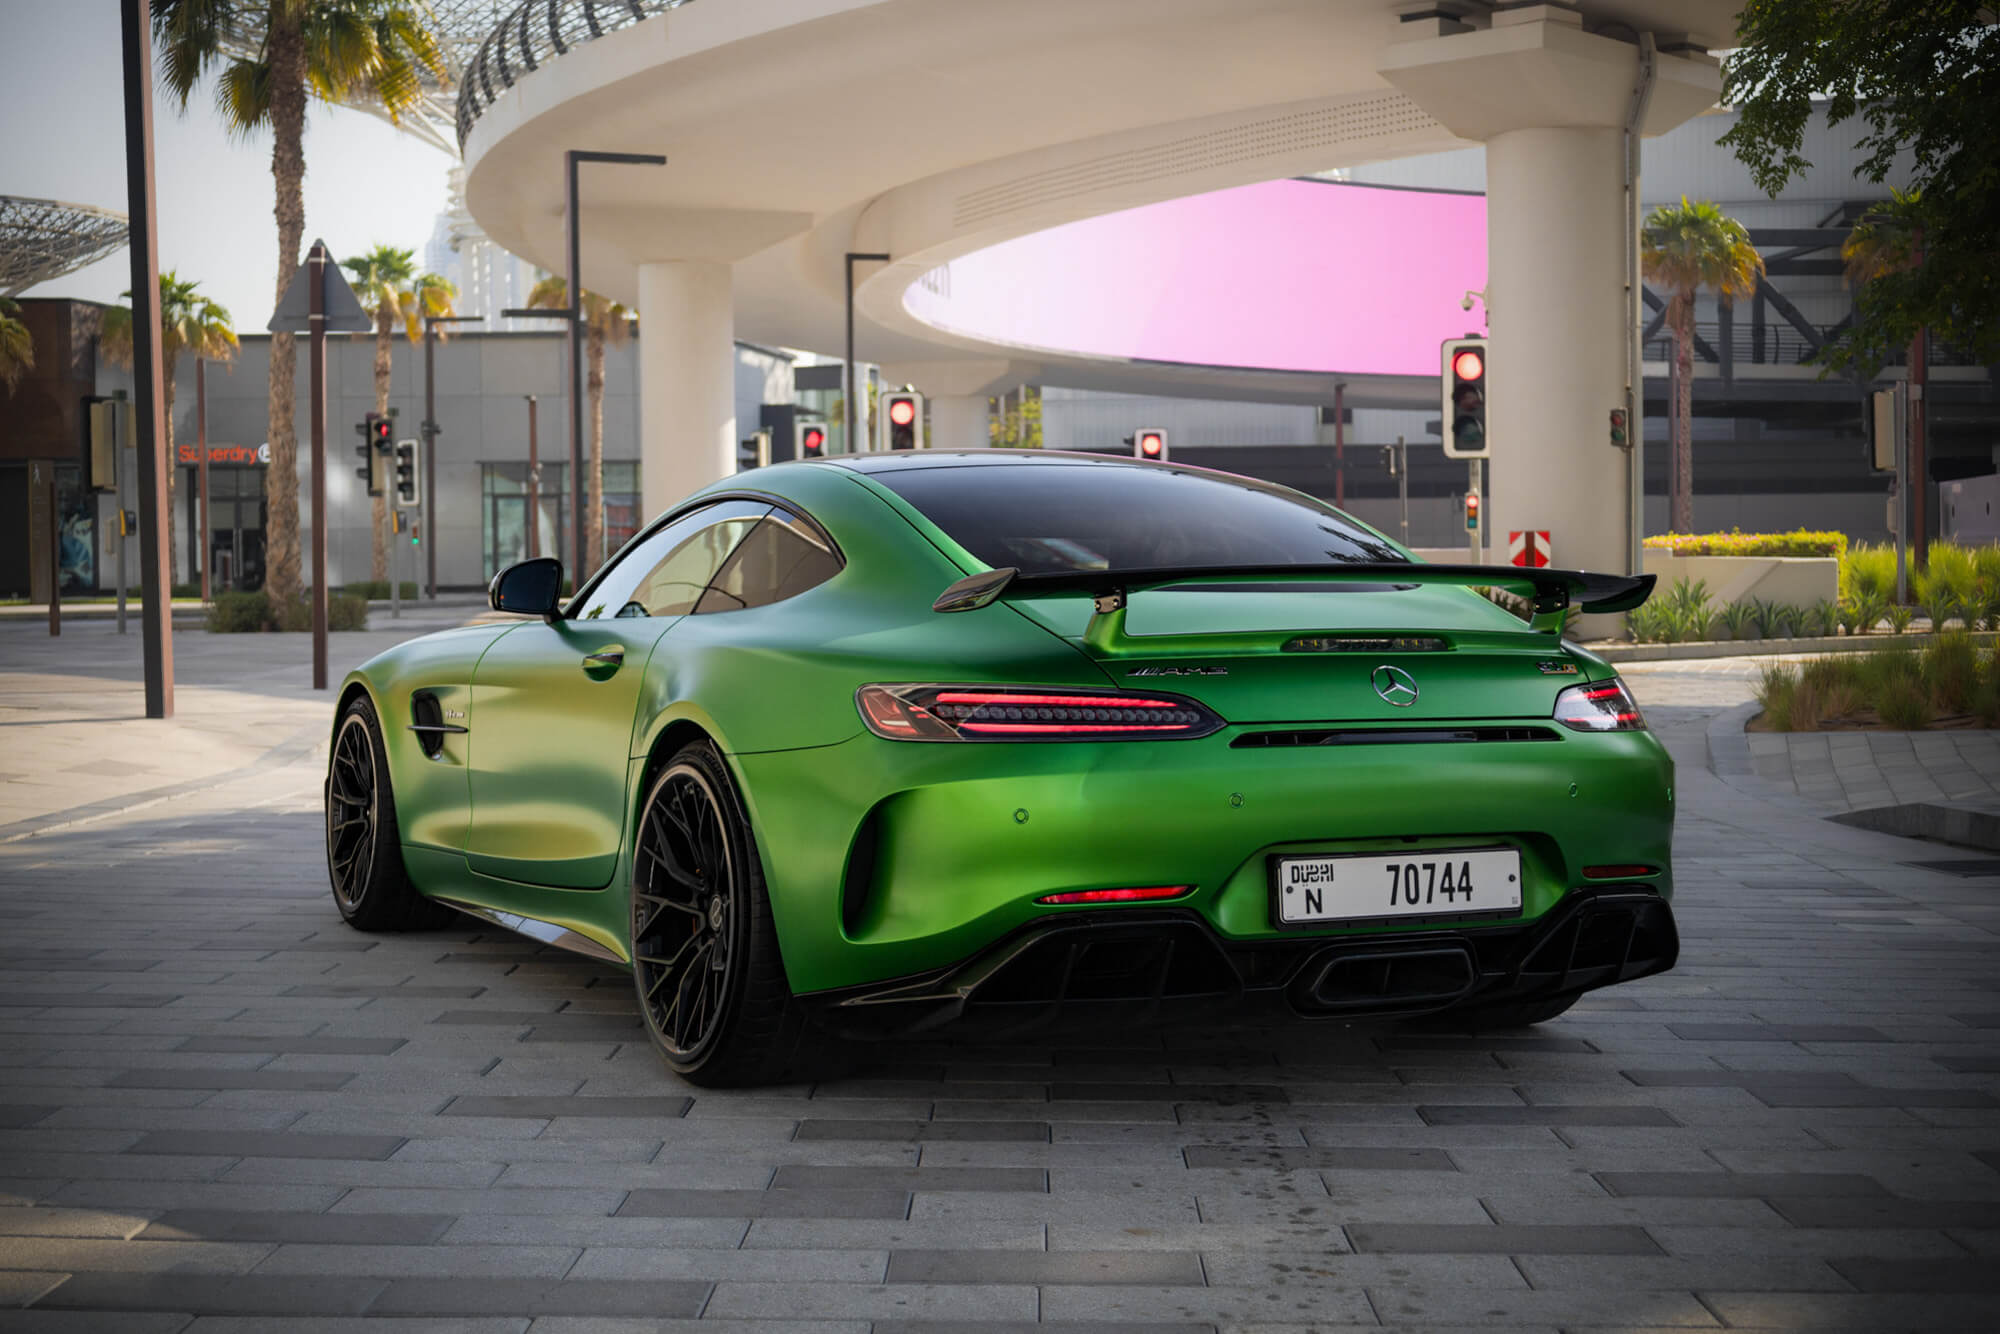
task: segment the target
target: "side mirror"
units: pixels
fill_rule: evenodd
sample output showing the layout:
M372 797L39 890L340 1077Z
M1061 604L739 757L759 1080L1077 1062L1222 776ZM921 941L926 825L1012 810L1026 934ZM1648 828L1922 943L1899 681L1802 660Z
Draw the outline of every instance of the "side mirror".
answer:
M492 608L499 611L539 616L553 624L558 618L563 569L561 561L551 557L539 557L511 565L498 573L489 586L489 600Z

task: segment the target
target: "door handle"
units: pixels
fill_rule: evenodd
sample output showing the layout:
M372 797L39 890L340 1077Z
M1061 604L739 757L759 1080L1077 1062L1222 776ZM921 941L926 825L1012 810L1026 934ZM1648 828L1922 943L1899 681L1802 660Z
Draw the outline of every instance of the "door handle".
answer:
M586 670L597 668L614 668L622 665L624 658L624 651L622 647L612 646L584 655L583 664Z

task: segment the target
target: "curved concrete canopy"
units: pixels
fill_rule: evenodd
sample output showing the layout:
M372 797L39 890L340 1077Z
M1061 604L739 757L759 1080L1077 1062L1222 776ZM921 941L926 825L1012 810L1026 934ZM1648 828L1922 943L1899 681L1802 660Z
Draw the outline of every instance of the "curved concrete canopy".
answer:
M1031 356L924 325L905 310L903 296L925 273L959 256L1060 224L1167 199L1464 144L1377 72L1391 44L1426 27L1401 23L1404 0L939 0L702 0L580 46L526 76L486 111L465 142L468 208L497 242L553 269L562 263L561 153L568 148L668 153L669 166L584 168L585 285L630 302L642 262L705 258L733 264L736 332L751 340L832 350L840 345L842 252L887 251L897 260L863 276L857 299L862 356L931 370L937 392L969 393L1022 380L1134 389L1162 386L1247 397L1323 401L1328 385L1317 371L1184 371L1049 354ZM1587 20L1616 41L1626 25L1687 34L1700 46L1727 42L1736 0L1592 0ZM1669 79L1654 99L1657 120L1677 124L1690 98L1713 100L1712 82L1676 87ZM1374 385L1401 402L1408 387Z

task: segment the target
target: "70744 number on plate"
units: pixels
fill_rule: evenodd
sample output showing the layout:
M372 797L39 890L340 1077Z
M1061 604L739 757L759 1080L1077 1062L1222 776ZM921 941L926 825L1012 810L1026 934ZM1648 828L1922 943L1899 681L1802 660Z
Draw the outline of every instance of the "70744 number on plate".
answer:
M1275 871L1278 920L1282 925L1514 911L1521 907L1520 855L1515 849L1471 849L1467 850L1426 850L1416 853L1277 858Z

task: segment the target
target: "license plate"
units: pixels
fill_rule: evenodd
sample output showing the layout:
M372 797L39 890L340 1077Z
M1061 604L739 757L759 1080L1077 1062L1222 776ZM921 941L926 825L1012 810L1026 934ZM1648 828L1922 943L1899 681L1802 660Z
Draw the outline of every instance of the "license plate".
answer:
M1427 850L1396 854L1284 857L1275 858L1276 912L1280 925L1518 912L1522 904L1520 855L1515 849Z

